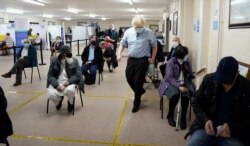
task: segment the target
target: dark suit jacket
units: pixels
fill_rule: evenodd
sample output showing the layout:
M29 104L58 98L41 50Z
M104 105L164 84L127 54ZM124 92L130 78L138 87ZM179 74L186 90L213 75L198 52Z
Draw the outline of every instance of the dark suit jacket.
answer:
M103 61L103 54L101 49L97 44L94 51L94 60L92 60L92 64L98 64L98 65L102 63ZM88 61L89 53L90 45L86 46L83 52L81 57L82 61L83 65L84 64Z
M7 101L3 91L1 87L0 88L0 142L4 142L2 141L8 138L7 137L13 134L12 122L11 121L6 110L7 108Z

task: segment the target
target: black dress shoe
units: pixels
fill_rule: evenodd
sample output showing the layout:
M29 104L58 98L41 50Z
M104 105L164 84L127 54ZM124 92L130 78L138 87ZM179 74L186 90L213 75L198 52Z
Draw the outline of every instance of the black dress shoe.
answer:
M181 118L180 121L180 129L184 130L185 128L186 130L186 118Z
M133 106L132 111L132 113L135 113L139 111L139 106Z
M11 77L11 73L4 73L6 74L2 74L2 77L6 78L10 78Z
M13 86L17 86L21 85L21 82L17 82L13 84Z
M62 103L64 96L62 96L60 101L58 105L56 105L56 109L59 110L61 109L62 105Z
M177 126L176 125L176 123L173 116L169 116L167 117L169 125L173 127Z
M69 113L73 112L73 108L74 108L73 104L70 104L68 100L68 111Z

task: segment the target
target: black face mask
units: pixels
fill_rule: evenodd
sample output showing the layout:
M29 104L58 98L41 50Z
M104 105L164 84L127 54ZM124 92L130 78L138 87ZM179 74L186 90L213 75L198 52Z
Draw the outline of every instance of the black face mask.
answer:
M68 58L72 58L72 53L66 53L66 57Z
M95 46L96 45L96 41L91 41L91 45Z

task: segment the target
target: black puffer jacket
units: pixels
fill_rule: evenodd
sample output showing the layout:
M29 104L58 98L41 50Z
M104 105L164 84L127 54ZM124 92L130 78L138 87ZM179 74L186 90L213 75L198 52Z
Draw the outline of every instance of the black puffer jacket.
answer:
M4 142L4 140L6 140L8 136L12 135L13 134L12 123L6 111L7 107L7 101L3 91L1 87L0 88L0 143Z
M233 98L230 99L230 115L232 119L230 123L228 123L230 127L231 132L231 136L241 139L244 142L246 146L250 145L249 135L250 129L250 81L240 75L237 76L236 82L234 86ZM217 107L216 108L218 97L217 99L218 90L222 85L217 84L214 80L214 73L205 76L202 82L200 87L192 101L193 110L196 116L195 120L191 126L188 134L186 135L192 134L195 130L200 129L204 129L205 124L207 120L214 120L216 115L216 111Z

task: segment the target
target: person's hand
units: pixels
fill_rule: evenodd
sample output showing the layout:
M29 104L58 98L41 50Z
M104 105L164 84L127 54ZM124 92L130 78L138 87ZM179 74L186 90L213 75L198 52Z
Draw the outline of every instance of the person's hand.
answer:
M213 122L210 120L208 120L205 124L205 130L207 134L211 136L215 136L215 131L213 127Z
M188 89L185 87L180 86L179 89L179 90L181 93L185 93L188 92Z
M87 65L91 63L91 61L87 61L85 64Z
M121 60L121 55L119 53L117 56L117 61L120 62Z
M219 136L225 138L230 138L231 137L231 133L229 125L226 123L224 123L222 127L217 130L217 132L216 136L218 137Z
M60 85L58 85L56 89L58 89L56 90L60 92L63 91L64 87Z
M69 85L69 82L67 81L62 85L66 87Z
M155 63L155 59L151 58L149 58L149 64L154 64Z

